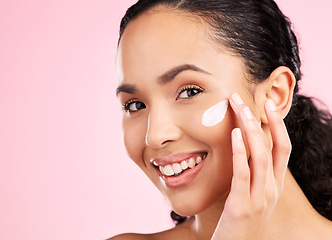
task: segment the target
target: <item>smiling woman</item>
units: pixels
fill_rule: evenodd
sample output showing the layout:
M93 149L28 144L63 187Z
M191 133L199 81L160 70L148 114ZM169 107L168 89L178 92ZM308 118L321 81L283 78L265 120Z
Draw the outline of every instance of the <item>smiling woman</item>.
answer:
M164 232L147 235L127 234L118 236L113 239L248 239L327 239L332 235L331 162L332 142L330 136L332 130L330 114L316 109L311 99L298 94L298 82L301 77L297 40L287 19L272 0L208 0L181 0L140 0L128 10L121 23L117 60L119 83L116 93L123 106L123 129L124 143L129 156L140 168L167 199L177 216L194 216L176 227Z

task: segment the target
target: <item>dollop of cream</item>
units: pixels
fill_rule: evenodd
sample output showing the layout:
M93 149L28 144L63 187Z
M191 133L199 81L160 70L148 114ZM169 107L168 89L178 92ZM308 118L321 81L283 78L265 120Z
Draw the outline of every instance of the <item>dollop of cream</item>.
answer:
M214 126L223 121L224 118L227 111L228 105L228 100L224 100L219 102L205 111L202 116L202 125L207 127L211 127Z

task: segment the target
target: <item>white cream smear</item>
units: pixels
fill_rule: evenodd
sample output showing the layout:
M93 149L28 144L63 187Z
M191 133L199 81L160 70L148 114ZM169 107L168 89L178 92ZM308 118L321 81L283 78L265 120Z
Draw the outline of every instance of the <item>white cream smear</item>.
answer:
M224 118L227 111L228 105L228 100L224 100L219 102L210 108L205 111L202 116L202 125L207 127L211 127L214 126L223 121Z

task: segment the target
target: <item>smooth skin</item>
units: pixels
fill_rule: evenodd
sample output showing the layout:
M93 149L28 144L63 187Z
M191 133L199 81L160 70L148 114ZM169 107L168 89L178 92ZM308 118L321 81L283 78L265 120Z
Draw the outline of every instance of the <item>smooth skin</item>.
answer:
M230 102L232 107L243 126L250 153L250 167L247 158L247 154L240 129L237 128L233 130L232 135L233 163L233 176L231 190L229 195L226 201L224 210L212 239L260 239L269 220L276 204L283 189L284 178L289 156L291 150L291 146L286 129L274 103L271 99L267 100L265 105L265 109L269 124L273 142L272 154L270 148L270 144L259 124L237 94L233 94Z
M278 239L329 239L332 233L331 222L319 215L311 206L287 168L291 146L283 120L290 108L295 80L293 73L286 67L281 66L274 70L265 82L258 84L249 83L243 60L215 44L208 33L204 23L182 14L174 13L166 9L159 9L143 14L129 24L120 42L117 60L119 79L118 97L126 108L123 115L124 142L129 155L169 201L172 208L180 214L190 216L195 215L194 219L164 232L153 234L122 234L111 239L201 239L225 240ZM155 158L169 156L174 153L196 151L207 152L204 165L195 179L186 186L179 188L169 188L163 183L151 161ZM210 128L201 125L201 117L204 111L218 102L229 98L230 106L222 123ZM204 71L188 69L176 74L168 81L160 81L165 74L184 64L197 66Z

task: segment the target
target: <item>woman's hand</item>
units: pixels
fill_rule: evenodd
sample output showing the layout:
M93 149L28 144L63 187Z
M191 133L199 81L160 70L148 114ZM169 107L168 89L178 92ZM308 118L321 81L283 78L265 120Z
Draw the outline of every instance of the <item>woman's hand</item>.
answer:
M238 94L233 94L230 100L231 105L239 120L244 133L243 137L239 128L233 129L232 134L233 164L233 176L231 188L229 195L225 203L225 207L213 236L211 240L255 240L260 239L269 220L283 189L284 178L291 149L291 144L282 118L278 112L272 100L268 100L265 105L265 110L267 117L272 138L272 149L269 140L263 131L260 125L250 112L249 108L244 105ZM249 162L248 159L244 141L246 141L248 148Z

